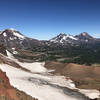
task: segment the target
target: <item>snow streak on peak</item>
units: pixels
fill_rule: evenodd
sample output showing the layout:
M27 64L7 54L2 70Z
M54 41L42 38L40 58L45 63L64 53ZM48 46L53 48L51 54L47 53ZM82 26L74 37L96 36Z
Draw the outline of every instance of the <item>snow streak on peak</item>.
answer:
M63 32L61 33L56 37L55 37L49 41L52 42L57 43L58 42L62 43L67 41L74 40L79 40L77 38L71 35L68 35Z
M1 32L2 34L3 32L4 37L7 37L9 33L9 37L11 35L12 36L13 34L14 37L18 37L20 39L24 39L26 37L20 33L20 32L13 28L9 28L11 29L7 29Z
M73 40L78 40L78 39L71 35L67 35L67 37Z
M25 39L23 38L26 38L15 29L13 28L8 29L11 30L13 34L19 38Z
M3 34L5 38L7 36L8 35L4 32Z
M19 38L20 38L24 39L25 37L17 32L13 32L13 34Z

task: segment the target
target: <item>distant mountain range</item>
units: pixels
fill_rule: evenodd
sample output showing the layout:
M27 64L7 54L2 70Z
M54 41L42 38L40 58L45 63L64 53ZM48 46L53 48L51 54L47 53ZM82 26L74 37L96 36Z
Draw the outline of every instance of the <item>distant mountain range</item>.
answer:
M0 43L5 45L6 47L11 48L17 48L28 49L32 49L37 46L52 45L69 45L67 44L74 45L78 45L83 43L84 45L84 43L89 44L91 43L92 44L99 42L100 42L100 39L97 39L89 35L88 33L84 32L78 35L74 36L65 34L66 33L61 33L55 37L51 39L46 41L42 41L35 39L27 37L22 34L18 31L14 29L5 29L5 30L0 32Z
M99 41L100 41L100 40L95 38L91 36L86 32L82 32L84 33L79 33L81 34L75 36L71 35L68 35L64 33L61 33L55 37L49 40L50 42L55 43L64 44L62 45L73 44L71 45L76 44L77 45L83 43L93 43Z
M66 34L62 32L63 33L61 33L55 37L49 40L39 40L31 38L25 36L21 33L18 31L14 29L5 29L5 30L0 32L0 43L2 46L3 44L5 48L11 52L17 57L21 58L34 60L39 61L54 60L64 62L70 62L84 64L84 63L89 64L96 63L100 63L99 59L100 57L100 40L99 38L95 38L90 35L86 32L80 33L80 34L75 36Z
M41 44L40 41L39 41L35 39L30 38L25 36L18 31L14 29L5 29L5 30L0 32L0 43L5 45L6 47L11 48L22 48L23 49L32 48L32 45L36 46Z

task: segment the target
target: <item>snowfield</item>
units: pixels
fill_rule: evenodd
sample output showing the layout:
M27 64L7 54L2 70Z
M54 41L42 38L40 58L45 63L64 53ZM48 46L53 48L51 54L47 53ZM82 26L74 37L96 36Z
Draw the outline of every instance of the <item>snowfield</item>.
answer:
M84 89L79 89L79 91L92 99L96 98L100 98L100 92L98 90L86 89L88 90Z
M68 79L67 79L63 76L56 76L52 75L48 72L51 72L45 68L44 65L45 64L44 62L42 63L38 62L30 63L23 62L25 63L20 62L16 59L14 58L10 52L6 50L7 52L8 58L16 62L24 68L25 68L31 71L29 72L27 72L21 69L16 68L13 66L12 66L5 64L0 64L0 69L6 73L10 81L10 84L16 88L22 91L23 91L29 95L38 99L39 100L90 100L83 95L81 94L84 94L92 99L99 97L100 93L96 90L90 90L78 89L75 86L75 85L72 80ZM77 91L73 91L73 89L77 89L79 91L78 93Z
M74 97L67 95L65 95L61 89L51 86L47 83L50 83L46 80L52 80L52 78L46 76L46 77L41 75L29 73L13 67L5 64L1 64L3 65L0 65L0 67L5 73L6 71L6 73L10 80L11 85L15 87L20 90L24 91L25 92L33 97L38 98L40 100L63 100L61 99L66 100L80 100L82 99L78 99Z
M43 73L47 72L47 69L44 67L43 67L45 63L44 62L42 63L37 62L31 63L25 63L24 61L24 63L17 61L18 64L27 69L31 71L32 72Z

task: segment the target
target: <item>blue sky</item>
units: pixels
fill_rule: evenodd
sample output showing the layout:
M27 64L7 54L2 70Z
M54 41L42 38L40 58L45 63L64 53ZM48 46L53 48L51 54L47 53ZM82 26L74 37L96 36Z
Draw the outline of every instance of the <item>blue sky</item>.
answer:
M74 35L78 34L82 32L87 32L91 35L96 37L100 37L100 0L0 0L0 30L2 30L8 28L14 28L18 30L25 35L33 38L40 39L49 39L55 36L61 32L65 32L65 33Z

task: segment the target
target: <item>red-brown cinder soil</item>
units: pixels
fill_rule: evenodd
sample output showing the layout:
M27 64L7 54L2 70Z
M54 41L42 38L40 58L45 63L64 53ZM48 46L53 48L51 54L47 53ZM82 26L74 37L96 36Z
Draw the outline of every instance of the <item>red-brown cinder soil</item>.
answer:
M38 100L36 99L35 99L30 96L25 94L25 93L20 91L16 89L10 85L8 77L7 77L5 72L2 72L0 69L0 100Z

